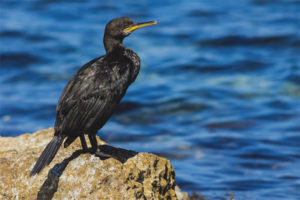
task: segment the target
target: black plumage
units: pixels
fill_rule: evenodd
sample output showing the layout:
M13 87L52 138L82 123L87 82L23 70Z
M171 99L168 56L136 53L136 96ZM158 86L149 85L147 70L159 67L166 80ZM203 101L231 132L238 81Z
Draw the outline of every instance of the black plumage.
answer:
M64 89L60 98L56 109L57 113L56 117L54 137L46 147L33 168L30 175L34 175L38 173L47 165L51 162L63 142L65 147L69 146L77 137L80 137L83 149L87 152L87 145L83 134L88 134L92 149L92 153L96 153L98 149L96 137L97 131L104 126L121 100L130 84L135 80L139 72L140 66L140 58L135 52L123 46L122 40L136 29L157 23L154 21L143 23L136 23L127 17L121 17L110 21L106 26L103 42L106 51L106 55L94 59L83 66L69 82Z

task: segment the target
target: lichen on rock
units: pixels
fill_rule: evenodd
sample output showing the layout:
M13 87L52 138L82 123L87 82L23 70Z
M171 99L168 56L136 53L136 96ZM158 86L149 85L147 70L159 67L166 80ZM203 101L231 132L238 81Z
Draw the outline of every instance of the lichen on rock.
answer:
M81 151L81 145L79 140L74 142L70 147L66 148L61 147L51 164L44 169L39 175L29 177L30 171L46 145L50 141L53 136L53 128L41 130L33 134L26 134L16 137L0 137L0 199L103 199L186 199L188 194L180 192L175 183L175 170L167 159L148 153L138 153L133 151L117 148L107 145L97 137L102 152L111 154L114 158L103 159Z

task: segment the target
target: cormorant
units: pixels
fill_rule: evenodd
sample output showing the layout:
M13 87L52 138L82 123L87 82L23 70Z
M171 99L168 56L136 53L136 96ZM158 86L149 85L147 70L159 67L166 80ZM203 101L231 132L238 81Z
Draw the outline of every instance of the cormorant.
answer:
M127 17L122 17L111 20L106 26L103 39L106 55L94 59L84 65L67 84L62 93L57 105L56 110L55 132L53 138L46 147L37 161L30 174L30 176L37 174L47 165L50 164L64 140L64 147L68 147L77 137L80 137L83 150L86 152L89 151L83 134L88 134L92 149L91 153L96 153L98 149L96 137L97 131L104 126L121 100L130 84L135 81L140 69L140 57L133 51L123 46L122 43L123 39L131 34L135 30L147 26L156 24L157 22L153 21L142 23L137 23Z

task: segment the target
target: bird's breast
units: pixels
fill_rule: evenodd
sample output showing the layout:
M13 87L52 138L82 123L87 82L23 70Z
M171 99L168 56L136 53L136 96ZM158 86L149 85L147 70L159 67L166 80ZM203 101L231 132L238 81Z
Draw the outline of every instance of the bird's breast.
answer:
M138 66L139 68L140 64L140 59L138 55L133 51L130 49L126 49L124 52L124 56L126 57L132 62L133 66L136 66L134 67Z
M138 55L133 51L129 49L126 49L124 52L124 56L131 62L130 75L131 82L134 82L139 72L140 68L140 59Z

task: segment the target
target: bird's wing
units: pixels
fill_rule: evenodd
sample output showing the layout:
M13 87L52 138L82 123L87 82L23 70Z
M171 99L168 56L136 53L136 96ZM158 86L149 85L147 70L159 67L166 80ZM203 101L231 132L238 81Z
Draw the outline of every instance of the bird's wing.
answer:
M57 108L57 115L55 127L57 132L60 132L64 134L74 134L74 132L81 132L87 126L95 121L100 114L104 115L112 110L111 100L112 96L110 94L112 90L111 89L110 84L104 81L102 83L97 76L96 71L92 69L87 69L80 72L76 74L74 78L68 83L63 92L58 103Z

